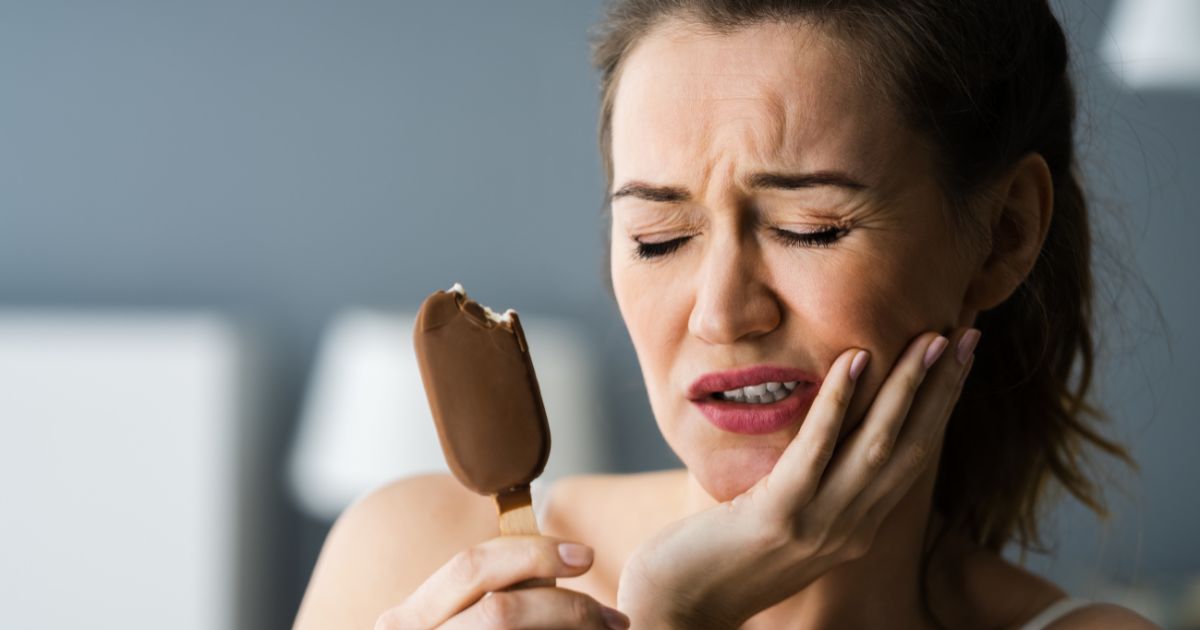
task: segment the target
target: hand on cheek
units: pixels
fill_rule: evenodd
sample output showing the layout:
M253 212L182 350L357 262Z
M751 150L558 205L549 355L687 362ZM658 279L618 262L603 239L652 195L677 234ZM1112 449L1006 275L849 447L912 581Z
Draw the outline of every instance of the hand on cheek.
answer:
M834 567L868 553L878 527L928 465L971 364L978 331L969 330L948 338L934 333L921 334L902 354L872 398L860 425L843 441L839 437L860 378L865 377L868 352L854 348L837 357L798 433L767 476L735 499L675 522L633 551L620 577L619 607L649 627L697 619L719 620L722 627L731 627L795 593Z

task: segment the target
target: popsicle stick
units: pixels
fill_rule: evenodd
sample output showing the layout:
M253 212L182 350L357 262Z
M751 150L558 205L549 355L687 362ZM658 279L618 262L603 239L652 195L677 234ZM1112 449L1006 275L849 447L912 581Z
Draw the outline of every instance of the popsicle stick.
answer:
M499 527L501 535L539 535L538 529L529 486L523 486L494 496L499 518ZM501 590L512 590L536 587L554 587L556 582L554 578L531 578Z
M527 485L494 496L497 508L501 535L538 535L539 533L533 508L530 489Z

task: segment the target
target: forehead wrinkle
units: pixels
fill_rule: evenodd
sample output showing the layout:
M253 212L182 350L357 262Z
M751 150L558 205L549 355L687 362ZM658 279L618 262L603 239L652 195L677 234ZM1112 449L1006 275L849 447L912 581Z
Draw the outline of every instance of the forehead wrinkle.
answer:
M788 110L782 97L774 90L767 89L755 96L728 97L712 99L716 101L748 101L759 105L752 111L742 112L720 121L720 125L729 129L726 134L706 136L710 139L710 150L722 145L730 133L734 139L728 141L739 146L751 160L744 167L750 169L763 166L776 165L778 161L796 151L790 146Z
M789 43L764 50L758 44L772 39L751 28L718 37L699 37L687 32L659 32L643 41L631 55L621 87L639 85L638 100L630 101L626 89L617 90L614 119L635 112L636 126L625 130L614 124L614 148L626 148L617 168L631 176L656 183L686 186L698 197L718 182L711 181L736 167L748 170L806 170L828 162L843 165L869 179L896 151L888 151L887 114L879 117L877 99L859 97L863 90L841 84L846 56L836 39L819 37L819 32L788 30ZM640 63L648 55L654 56L655 64ZM792 65L779 63L790 58Z

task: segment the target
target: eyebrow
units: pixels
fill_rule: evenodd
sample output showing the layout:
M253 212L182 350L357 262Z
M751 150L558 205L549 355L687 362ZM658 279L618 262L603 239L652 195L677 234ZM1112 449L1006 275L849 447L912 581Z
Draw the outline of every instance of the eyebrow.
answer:
M754 190L772 189L783 190L794 190L825 186L831 186L855 190L862 190L868 187L841 171L818 171L811 173L794 174L765 172L752 174L745 178L745 187ZM654 202L677 203L689 201L692 197L686 188L678 186L658 186L639 181L631 181L623 186L612 195L613 200L623 197L634 197Z

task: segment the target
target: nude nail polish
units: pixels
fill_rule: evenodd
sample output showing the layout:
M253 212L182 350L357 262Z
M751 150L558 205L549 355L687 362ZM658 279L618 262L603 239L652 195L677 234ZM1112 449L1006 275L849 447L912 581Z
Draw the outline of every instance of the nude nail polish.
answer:
M923 363L925 368L928 369L934 364L941 355L948 344L948 340L943 336L938 336L928 347L925 354Z
M958 343L956 350L956 358L960 365L965 365L973 353L976 346L981 336L981 332L977 329L972 328L965 333Z
M864 369L869 358L869 353L865 351L860 350L854 357L849 368L849 376L852 382L857 379Z

